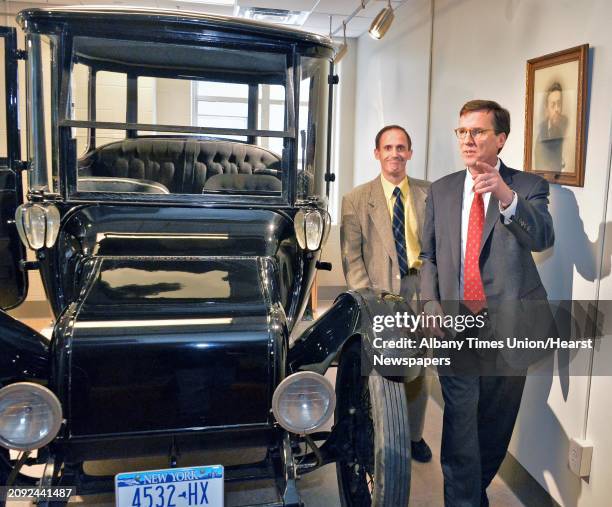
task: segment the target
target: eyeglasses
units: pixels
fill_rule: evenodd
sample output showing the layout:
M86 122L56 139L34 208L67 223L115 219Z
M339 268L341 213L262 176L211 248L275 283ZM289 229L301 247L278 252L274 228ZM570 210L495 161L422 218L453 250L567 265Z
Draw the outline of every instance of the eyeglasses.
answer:
M454 131L458 139L463 140L467 138L468 134L475 140L483 138L486 132L490 131L494 131L494 129L486 129L474 128L470 129L466 128L456 128Z

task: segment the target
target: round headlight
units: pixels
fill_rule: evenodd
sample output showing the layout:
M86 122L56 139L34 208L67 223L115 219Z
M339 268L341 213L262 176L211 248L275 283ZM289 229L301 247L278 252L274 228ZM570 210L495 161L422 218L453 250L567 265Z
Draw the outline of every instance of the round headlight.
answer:
M299 434L309 434L319 429L332 416L335 406L335 393L331 382L321 375L313 372L298 372L284 379L275 390L272 402L272 409L278 423L288 431Z
M32 383L23 382L6 386L0 390L0 445L5 448L23 451L37 449L45 446L55 438L62 424L62 411L60 402L54 393L45 387Z

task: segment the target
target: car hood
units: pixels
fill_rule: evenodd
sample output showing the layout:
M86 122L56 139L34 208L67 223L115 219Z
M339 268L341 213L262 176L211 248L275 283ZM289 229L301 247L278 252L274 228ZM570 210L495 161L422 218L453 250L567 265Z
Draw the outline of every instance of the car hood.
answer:
M287 334L282 307L272 298L267 289L274 272L274 263L266 257L104 257L92 258L86 266L85 282L79 300L68 309L57 324L54 346L56 388L68 412L68 437L73 438L100 435L157 432L226 427L238 424L268 424L271 395L278 370L273 363L285 354Z

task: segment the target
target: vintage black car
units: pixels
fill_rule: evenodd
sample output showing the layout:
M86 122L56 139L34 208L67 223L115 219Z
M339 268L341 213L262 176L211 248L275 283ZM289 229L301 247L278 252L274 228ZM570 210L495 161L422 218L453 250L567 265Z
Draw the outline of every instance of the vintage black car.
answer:
M398 298L350 291L338 297L329 311L297 335L316 270L331 268L319 258L331 225L326 203L331 180L330 152L334 49L328 39L294 30L243 20L169 11L99 8L27 9L16 18L26 35L26 50L18 50L15 29L3 28L6 88L7 154L0 167L1 301L4 310L20 305L27 293L27 270L39 270L56 323L50 340L0 310L0 484L74 487L80 495L115 490L117 506L192 505L191 491L205 491L210 505L222 505L224 488L229 482L276 478L278 506L302 506L295 480L304 474L335 461L343 506L407 506L410 476L409 433L403 384L379 375L362 376L361 346L372 341L371 315L396 308ZM99 477L84 472L84 462L151 455L167 456L167 469ZM190 450L267 449L263 462L226 465L212 462L183 468L179 457ZM19 119L18 67L26 67L27 123ZM22 465L45 464L41 480L24 475ZM21 157L19 125L27 125L27 157ZM185 113L181 93L200 98ZM335 389L323 374L338 364ZM321 429L334 414L333 430ZM210 96L235 94L223 102ZM36 256L26 260L26 247Z

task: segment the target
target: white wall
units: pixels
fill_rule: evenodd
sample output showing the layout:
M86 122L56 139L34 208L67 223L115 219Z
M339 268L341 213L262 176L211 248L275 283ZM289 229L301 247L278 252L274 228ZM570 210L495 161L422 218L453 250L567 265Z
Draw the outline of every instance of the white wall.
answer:
M357 81L354 137L355 141L354 176L354 186L370 180L380 173L380 167L373 154L375 134L386 124L400 124L410 133L413 144L413 158L408 164L408 175L420 178L424 178L427 141L428 92L431 21L429 0L411 0L398 9L393 24L383 39L377 42L366 34L358 38L357 57L358 77ZM351 189L344 189L345 193Z
M610 430L610 422L612 418L612 412L609 399L612 392L612 378L610 374L612 367L612 336L608 335L601 341L601 347L594 356L593 367L593 375L591 381L587 422L585 430L585 435L588 440L594 443L594 450L591 475L588 482L581 482L582 491L579 506L609 506L611 501L612 485L610 481L612 474L612 467L609 460L612 455L612 438ZM607 231L603 247L604 257L600 289L600 297L603 301L612 299L612 279L609 272L612 253L612 236L609 225L612 221L612 206L608 205L605 221ZM612 202L612 186L608 190L608 203ZM612 170L612 165L609 158L607 168L608 175ZM607 152L612 155L612 138ZM607 315L608 320L612 316Z
M612 35L608 25L612 15L612 4L607 0L562 1L558 0L434 0L433 44L429 47L430 1L420 0L402 5L392 28L383 41L372 41L366 34L358 39L355 127L354 185L371 179L378 172L371 153L374 134L385 122L405 125L414 139L415 155L408 173L434 180L462 167L453 132L461 105L472 98L495 99L512 112L512 132L501 156L510 167L522 168L523 156L526 60L589 42L591 51L585 187L580 188L551 185L551 212L555 221L556 247L536 257L541 275L552 299L612 299L611 259L612 255L611 210L605 207L609 190L612 86ZM567 372L553 374L553 363L542 365L537 376L528 379L519 420L509 450L561 505L598 507L610 504L612 468L612 434L609 430L612 410L609 400L612 378L604 375L590 377L583 375L590 359L588 352L576 357ZM588 482L571 474L567 465L569 439L585 436L594 442L593 470ZM612 347L606 341L593 357L595 371L610 370ZM432 59L431 101L427 101L430 48ZM429 130L427 123L427 104L431 106ZM426 165L425 149L430 157Z
M157 123L167 125L191 125L191 86L192 82L188 80L183 80L159 78L155 80L157 84L156 102L157 114Z
M317 282L319 286L328 286L341 287L346 284L342 270L340 243L340 207L342 194L353 187L354 128L355 122L355 96L357 72L357 39L347 39L349 49L346 55L337 65L334 70L339 77L339 84L335 87L334 104L334 115L331 168L336 177L336 181L330 186L330 204L329 209L332 216L332 228L325 246L322 251L321 260L331 262L333 267L332 271L318 271L317 276Z
M98 73L96 77L96 120L110 122L124 122L126 117L127 91L127 78L125 74L104 71ZM81 64L74 65L72 84L74 111L74 118L78 120L88 120L88 93L89 67ZM143 123L155 123L155 78L144 77L138 79L138 122ZM126 135L125 131L118 130L96 129L96 146L98 147L108 143L124 139ZM82 128L74 129L77 142L77 156L83 156L88 148L89 130Z

